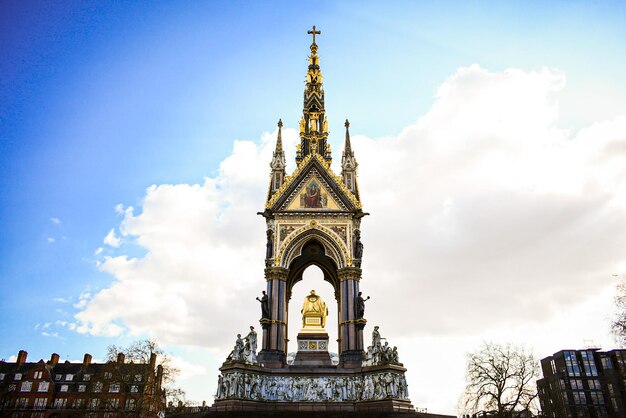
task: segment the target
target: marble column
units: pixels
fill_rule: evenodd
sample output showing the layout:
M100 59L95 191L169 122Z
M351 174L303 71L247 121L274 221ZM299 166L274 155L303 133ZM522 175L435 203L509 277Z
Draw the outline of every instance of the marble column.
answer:
M269 267L265 269L265 276L267 284L267 292L269 299L270 317L268 323L263 324L263 330L262 347L258 357L259 361L269 367L282 367L285 363L286 359L287 341L287 300L286 296L287 292L286 285L288 270L281 267Z

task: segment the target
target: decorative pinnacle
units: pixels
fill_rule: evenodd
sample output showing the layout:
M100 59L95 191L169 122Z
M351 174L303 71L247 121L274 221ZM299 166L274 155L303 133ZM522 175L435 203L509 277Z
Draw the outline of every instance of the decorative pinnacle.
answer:
M346 134L344 151L346 154L350 154L352 153L350 139L349 128L350 124L347 118L346 121L344 125L346 128Z
M278 127L281 128L282 128L283 125L282 120L283 119L279 119L278 123Z

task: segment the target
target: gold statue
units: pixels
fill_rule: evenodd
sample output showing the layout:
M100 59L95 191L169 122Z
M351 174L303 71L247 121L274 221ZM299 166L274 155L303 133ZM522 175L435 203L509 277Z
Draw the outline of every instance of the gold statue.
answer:
M325 303L320 296L316 295L315 290L311 290L310 295L306 296L301 309L303 325L301 332L321 332L326 333L325 329L326 317L328 314L328 309Z

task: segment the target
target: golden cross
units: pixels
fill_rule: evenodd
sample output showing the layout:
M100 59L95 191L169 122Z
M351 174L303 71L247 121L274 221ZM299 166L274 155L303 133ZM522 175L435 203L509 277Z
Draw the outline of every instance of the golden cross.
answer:
M316 28L315 24L312 29L313 30L309 30L307 33L313 36L313 40L312 44L316 44L315 39L315 35L317 34L321 34L321 31L317 31Z

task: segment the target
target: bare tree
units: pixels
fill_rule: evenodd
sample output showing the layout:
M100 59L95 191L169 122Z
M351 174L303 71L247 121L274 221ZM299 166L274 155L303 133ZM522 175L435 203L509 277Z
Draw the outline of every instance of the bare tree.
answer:
M478 416L489 416L501 418L506 418L534 414L537 409L536 401L537 395L536 380L539 376L539 365L531 353L527 353L523 348L508 344L504 345L485 342L477 352L467 354L466 380L467 385L461 399L460 406L464 414L474 414Z
M166 397L168 401L185 399L185 392L181 389L174 386L174 382L176 378L180 373L179 369L173 365L171 356L164 351L155 340L146 339L132 342L128 347L121 347L113 345L107 346L107 361L114 361L117 357L118 353L124 353L126 362L130 361L143 364L149 363L152 354L157 354L157 363L161 364L163 368L163 384L162 388L165 392Z
M617 344L623 347L626 347L626 275L616 287L616 294L614 298L615 310L614 318L611 324L611 332Z

